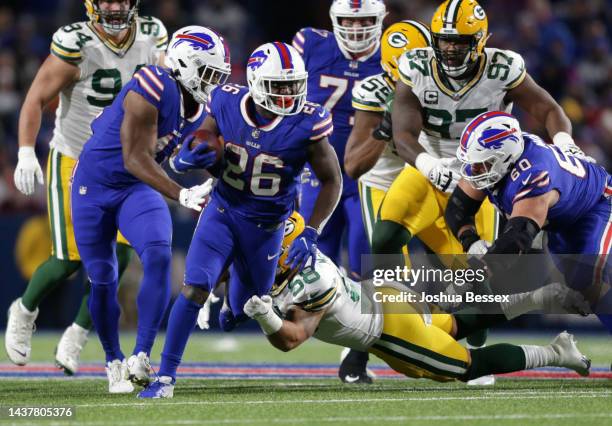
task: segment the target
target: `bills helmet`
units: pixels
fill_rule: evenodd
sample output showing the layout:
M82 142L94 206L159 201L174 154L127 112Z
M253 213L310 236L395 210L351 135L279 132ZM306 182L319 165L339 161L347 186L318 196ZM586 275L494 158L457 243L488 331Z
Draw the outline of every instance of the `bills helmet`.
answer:
M522 154L524 149L524 142L518 120L510 114L500 111L489 111L479 115L466 126L462 134L457 152L457 158L462 162L461 173L462 177L471 183L474 188L482 190L493 186L501 180L510 170Z
M387 13L385 5L382 0L334 0L330 8L330 15L332 22L334 35L342 48L351 53L359 53L364 52L373 47L378 45L382 31L383 21ZM372 24L361 26L355 26L355 22L363 20L369 18L372 20ZM352 25L346 25L346 20L350 20Z
M198 26L188 26L180 29L174 33L166 51L165 60L166 66L173 70L173 75L198 103L205 104L212 89L217 85L225 84L231 72L230 55L229 49L223 38L216 32L206 27Z

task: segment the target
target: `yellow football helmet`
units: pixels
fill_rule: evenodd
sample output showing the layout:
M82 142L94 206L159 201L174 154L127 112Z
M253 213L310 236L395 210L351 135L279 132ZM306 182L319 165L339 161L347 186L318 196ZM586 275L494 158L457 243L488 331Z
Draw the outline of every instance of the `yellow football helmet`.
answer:
M99 9L98 0L85 0L86 13L91 22L100 24L108 34L115 35L127 28L129 28L136 19L138 12L138 8L140 0L130 0L129 2L130 6L128 10L112 11L104 11Z
M412 20L404 20L393 24L386 29L381 38L381 64L384 71L396 82L399 78L398 64L400 56L406 51L416 48L424 48L432 45L432 41L430 31L426 24Z
M284 237L282 243L277 267L275 280L271 289L270 294L273 297L281 293L284 288L295 275L299 270L296 268L292 270L289 266L285 264L286 260L287 260L289 248L294 240L305 230L305 222L303 217L295 210L285 222Z
M464 75L473 70L483 52L488 36L488 20L482 7L474 0L446 0L436 11L432 19L431 28L434 49L437 61L448 76L456 78ZM455 45L455 49L441 49L440 44L441 40Z

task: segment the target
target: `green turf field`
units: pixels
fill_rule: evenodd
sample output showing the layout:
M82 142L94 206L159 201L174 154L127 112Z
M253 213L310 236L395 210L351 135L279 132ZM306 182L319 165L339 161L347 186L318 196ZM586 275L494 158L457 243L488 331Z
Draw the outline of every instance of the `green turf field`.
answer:
M47 421L1 417L0 424L166 425L253 424L297 424L301 425L340 424L395 424L564 425L612 425L612 380L573 379L559 380L500 379L494 388L469 389L462 383L441 384L419 380L380 379L372 386L343 385L336 379L284 379L264 380L242 379L187 379L178 381L174 399L159 401L139 401L132 395L108 395L104 378L74 378L61 379L0 378L0 406L72 406L77 416L69 421L57 419ZM197 333L191 338L185 362L332 364L337 362L339 349L313 340L294 352L286 354L273 349L262 336L250 335L216 335ZM612 362L612 348L609 338L578 337L579 348L593 359L594 364L601 366ZM49 362L59 335L51 334L35 334L32 362ZM83 354L84 361L101 361L101 349L94 335ZM518 343L546 343L553 335L541 337L517 336L502 336L502 340ZM126 336L123 347L127 353L131 348L133 336ZM160 343L153 351L153 361L159 361ZM489 343L501 340L499 336L492 336ZM0 363L8 362L3 353Z

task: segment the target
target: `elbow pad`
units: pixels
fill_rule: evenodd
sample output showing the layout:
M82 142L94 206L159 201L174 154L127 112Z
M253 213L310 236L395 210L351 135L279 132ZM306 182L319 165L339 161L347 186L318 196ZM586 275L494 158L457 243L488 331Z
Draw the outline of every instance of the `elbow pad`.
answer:
M457 236L458 231L465 225L474 225L475 221L474 218L482 203L481 201L475 200L469 196L459 187L457 187L450 196L444 215L446 223L453 234L453 235Z
M539 225L532 219L525 217L514 217L509 219L501 236L494 242L493 246L489 249L488 254L519 254L527 252L530 249L534 239L541 229Z

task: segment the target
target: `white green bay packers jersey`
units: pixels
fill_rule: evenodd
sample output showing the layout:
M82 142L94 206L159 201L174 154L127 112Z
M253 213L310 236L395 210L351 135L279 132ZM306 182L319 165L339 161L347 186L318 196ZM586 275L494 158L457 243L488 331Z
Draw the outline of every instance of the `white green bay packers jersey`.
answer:
M272 292L274 308L284 318L291 308L295 306L306 311L313 311L326 310L316 331L314 337L325 342L365 351L381 335L383 319L378 306L371 302L370 298L362 298L360 285L346 277L328 257L318 251L315 269L308 267L298 274L283 288Z
M79 156L83 146L91 135L90 124L115 97L138 69L146 65L157 63L159 57L166 49L168 37L165 27L156 17L138 17L128 39L119 47L95 31L91 22L80 22L62 27L52 36L51 53L63 60L77 66L81 72L78 81L61 91L51 146L63 154L75 159Z
M413 93L417 96L423 109L423 129L419 137L419 142L428 153L438 158L455 158L456 152L463 129L471 119L484 112L495 110L510 112L512 104L505 101L507 92L521 84L526 75L524 60L520 55L512 51L493 48L484 48L484 60L481 60L475 76L460 87L454 88L456 82L450 81L439 71L432 47L410 50L401 56L399 63L400 79L412 89Z
M383 73L366 78L354 87L352 94L352 106L357 110L383 113L394 91L394 83ZM359 178L361 182L368 185L385 191L388 190L394 180L405 166L405 162L398 156L392 141L387 143L384 149L376 163L372 169Z

